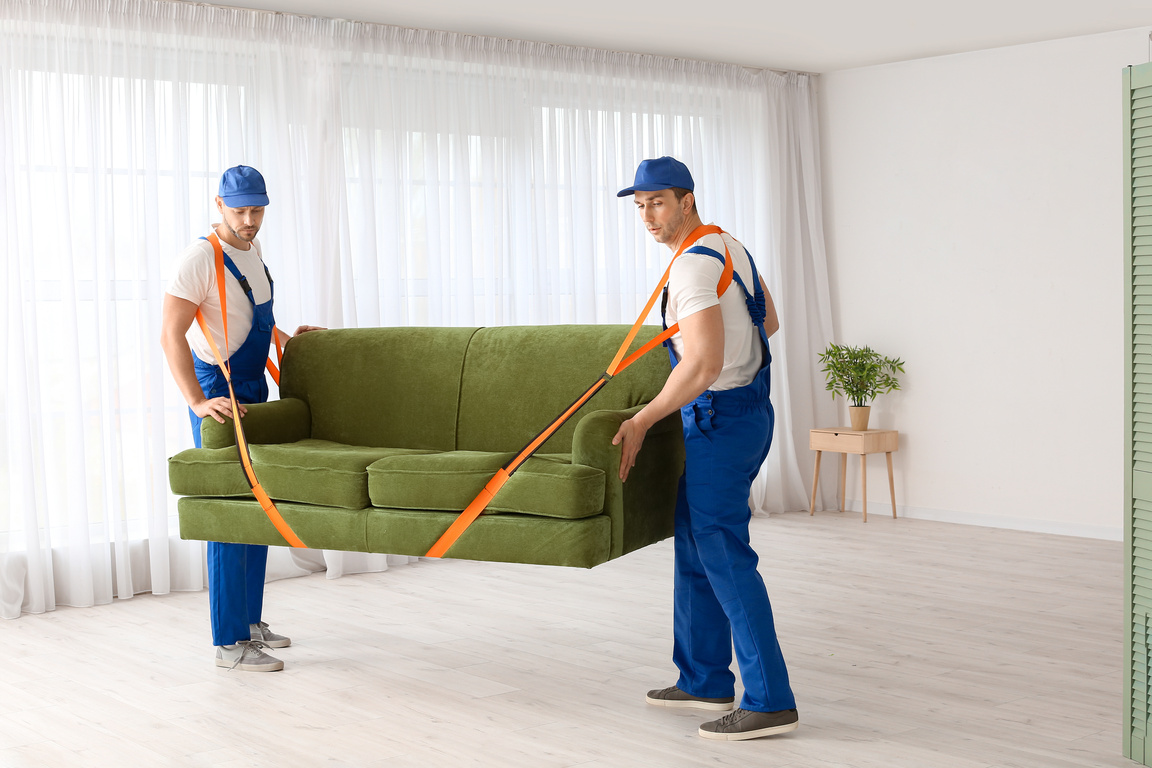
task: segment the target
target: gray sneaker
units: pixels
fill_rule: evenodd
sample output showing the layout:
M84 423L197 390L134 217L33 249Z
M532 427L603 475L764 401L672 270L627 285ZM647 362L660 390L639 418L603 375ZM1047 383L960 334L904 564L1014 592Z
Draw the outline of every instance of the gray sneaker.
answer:
M291 645L291 640L287 637L276 634L270 631L269 626L266 622L250 624L251 640L258 641L271 648L283 648Z
M240 641L231 647L225 646L217 646L215 666L246 671L265 672L278 671L284 668L283 662L263 652L264 644L258 641Z
M667 688L649 691L646 696L646 700L650 705L677 708L692 708L716 711L726 711L732 709L734 702L734 697L720 698L706 698L693 696L674 686Z
M758 712L738 708L729 714L715 721L702 724L699 729L699 735L705 738L719 740L745 740L789 732L798 729L798 711L793 709L771 712Z

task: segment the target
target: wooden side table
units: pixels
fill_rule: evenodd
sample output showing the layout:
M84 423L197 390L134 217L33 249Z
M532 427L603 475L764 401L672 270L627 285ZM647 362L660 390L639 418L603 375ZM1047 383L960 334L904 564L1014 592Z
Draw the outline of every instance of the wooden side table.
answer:
M847 454L860 454L862 491L863 521L867 522L867 481L866 460L867 454L882 452L886 454L893 518L897 516L895 500L892 455L898 448L898 430L858 430L832 428L810 430L810 448L816 452L815 468L810 507L810 515L814 515L816 494L818 488L822 451L840 452L840 512L845 508Z

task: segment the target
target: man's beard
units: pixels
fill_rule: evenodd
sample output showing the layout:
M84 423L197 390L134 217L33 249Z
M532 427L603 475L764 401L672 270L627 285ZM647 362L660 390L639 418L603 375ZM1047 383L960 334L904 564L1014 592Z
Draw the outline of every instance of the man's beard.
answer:
M257 230L252 232L250 236L246 237L241 235L225 221L225 225L229 230L233 236L242 241L247 242L251 242L259 231Z

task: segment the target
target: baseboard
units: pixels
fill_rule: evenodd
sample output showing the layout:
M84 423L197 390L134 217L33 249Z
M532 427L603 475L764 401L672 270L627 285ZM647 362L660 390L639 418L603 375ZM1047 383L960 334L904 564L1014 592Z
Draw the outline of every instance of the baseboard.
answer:
M1009 529L1114 541L1123 541L1123 527L1092 525L996 515L991 515L897 505L897 513L899 517L978 526ZM869 501L872 516L876 515L891 516L891 504L887 500ZM846 505L850 511L863 512L860 500L847 500Z

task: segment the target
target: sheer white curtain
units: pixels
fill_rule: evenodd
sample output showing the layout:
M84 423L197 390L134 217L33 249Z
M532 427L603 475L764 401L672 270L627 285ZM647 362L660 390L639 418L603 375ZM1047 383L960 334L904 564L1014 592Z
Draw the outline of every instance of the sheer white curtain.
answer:
M807 428L834 415L813 398L815 353L831 335L820 220L816 129L811 78L706 63L149 0L13 0L0 6L0 205L5 313L0 349L5 364L0 405L0 616L105 602L141 592L204 587L203 545L179 540L174 501L167 490L166 457L191 445L185 407L168 374L158 344L160 302L177 253L210 226L215 183L222 169L241 162L262 169L273 198L260 239L277 287L276 312L280 326L467 325L631 322L669 258L638 225L630 201L615 198L641 159L673 153L693 168L701 213L745 242L759 262L782 314L783 330L774 340L777 441L752 497L759 512L804 508ZM329 574L387 567L384 556L282 552L272 558L273 576L327 568Z

